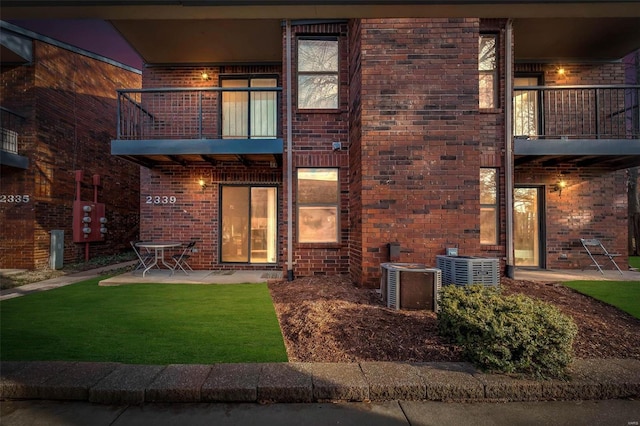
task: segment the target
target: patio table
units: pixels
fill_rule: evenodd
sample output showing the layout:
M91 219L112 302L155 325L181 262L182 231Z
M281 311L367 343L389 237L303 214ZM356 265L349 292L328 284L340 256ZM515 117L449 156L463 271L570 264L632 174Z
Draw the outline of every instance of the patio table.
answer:
M146 248L150 250L154 250L155 254L153 262L146 267L143 272L142 276L144 277L147 272L153 267L157 265L159 261L172 271L173 271L173 267L171 265L167 264L164 258L164 250L168 248L173 248L181 246L183 244L181 242L173 241L155 242L157 241L143 241L135 244L137 247Z

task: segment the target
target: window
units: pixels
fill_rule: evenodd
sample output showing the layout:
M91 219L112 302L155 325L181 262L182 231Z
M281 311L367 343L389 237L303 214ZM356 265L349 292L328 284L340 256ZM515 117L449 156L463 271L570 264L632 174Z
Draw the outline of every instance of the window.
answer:
M479 38L479 57L478 61L479 79L479 107L484 109L497 107L498 80L497 57L497 35L481 34Z
M497 192L498 186L497 173L497 169L493 168L480 168L480 239L481 244L493 245L498 244L498 202Z
M338 109L338 39L308 39L300 38L298 42L298 109Z
M333 243L338 242L339 223L338 216L339 192L338 169L302 168L297 170L298 196L298 241L302 243Z
M275 91L223 91L222 96L222 137L226 139L245 138L257 139L275 138L277 134L277 97ZM223 79L220 84L224 88L233 88L233 89L254 87L267 88L277 88L277 79L272 77L242 78L235 77Z

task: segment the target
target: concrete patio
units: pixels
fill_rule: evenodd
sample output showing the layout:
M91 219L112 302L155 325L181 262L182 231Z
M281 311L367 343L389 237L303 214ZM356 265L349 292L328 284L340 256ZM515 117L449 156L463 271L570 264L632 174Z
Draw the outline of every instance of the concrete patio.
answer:
M282 279L282 271L254 270L203 270L189 271L188 275L181 271L176 272L172 275L170 270L162 269L152 269L143 277L140 271L132 272L128 272L108 278L99 282L99 286L112 286L128 284L156 283L165 284L227 284L250 283L259 283Z

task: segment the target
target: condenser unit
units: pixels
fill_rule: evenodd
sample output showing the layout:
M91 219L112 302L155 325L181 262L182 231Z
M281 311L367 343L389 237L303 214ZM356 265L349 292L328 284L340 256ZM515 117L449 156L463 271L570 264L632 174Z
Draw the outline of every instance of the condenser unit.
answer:
M451 256L437 255L437 268L442 271L442 283L445 285L455 284L456 285L471 285L475 284L496 286L499 285L499 260L496 258L485 258L469 256Z
M382 270L381 285L380 290L381 296L387 307L398 309L408 309L437 311L438 307L439 294L442 281L441 270L434 268L428 268L424 264L404 263L381 263Z

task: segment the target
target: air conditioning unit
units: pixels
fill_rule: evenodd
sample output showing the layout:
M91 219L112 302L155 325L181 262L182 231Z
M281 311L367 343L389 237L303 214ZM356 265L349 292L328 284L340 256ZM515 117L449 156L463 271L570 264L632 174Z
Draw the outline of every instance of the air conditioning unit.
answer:
M387 307L397 309L405 309L437 311L441 285L442 281L442 275L440 270L435 268L428 268L424 264L406 263L381 263L382 272L380 292L381 296Z
M475 284L496 286L499 285L499 260L496 258L485 258L469 256L451 256L437 255L437 268L442 271L442 283L445 285L455 284L456 285L471 285Z

